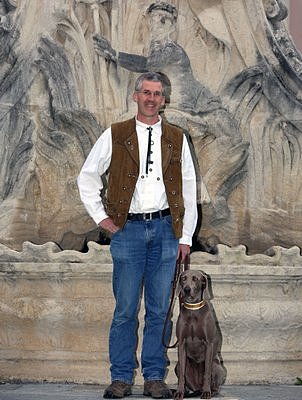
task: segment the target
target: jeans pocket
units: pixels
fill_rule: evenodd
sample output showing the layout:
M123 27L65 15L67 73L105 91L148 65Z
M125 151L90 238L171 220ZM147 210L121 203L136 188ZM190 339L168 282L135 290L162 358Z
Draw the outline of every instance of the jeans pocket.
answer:
M170 215L163 217L163 221L166 225L171 226L172 226L172 216Z

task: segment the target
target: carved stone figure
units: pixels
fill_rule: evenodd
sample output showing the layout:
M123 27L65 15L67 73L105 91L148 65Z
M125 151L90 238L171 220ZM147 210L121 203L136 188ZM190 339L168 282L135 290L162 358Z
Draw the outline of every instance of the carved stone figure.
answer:
M136 72L145 72L149 70L160 72L169 79L170 93L168 100L168 106L165 111L166 117L189 131L197 145L198 153L198 141L208 135L214 137L220 160L218 168L216 159L213 165L208 165L207 173L204 174L204 179L210 192L211 203L216 211L211 219L212 223L228 218L227 198L243 177L245 172L238 174L239 170L243 171L247 155L248 144L241 142L241 137L236 125L228 111L223 106L219 97L213 95L208 88L203 85L194 77L189 58L184 50L172 37L176 30L175 25L177 18L177 9L172 5L165 2L157 2L150 5L147 10L150 27L150 47L148 57L121 52L117 53L106 39L99 35L95 35L96 51L103 57L129 70ZM201 196L204 200L206 195L201 192ZM196 128L190 130L190 125Z

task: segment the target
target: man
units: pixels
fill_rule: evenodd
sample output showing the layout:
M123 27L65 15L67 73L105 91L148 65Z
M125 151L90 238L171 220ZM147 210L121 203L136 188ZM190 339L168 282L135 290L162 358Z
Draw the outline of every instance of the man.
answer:
M197 219L196 192L196 181L194 167L187 140L180 128L170 125L161 118L159 112L165 103L165 88L160 74L147 72L137 78L133 98L137 105L137 118L114 124L101 135L86 160L78 178L78 182L81 198L88 212L98 225L112 235L110 247L113 263L113 289L116 305L110 331L109 344L112 383L104 392L104 398L121 398L131 394L134 372L137 365L136 357L138 314L142 287L144 285L145 321L142 346L141 364L144 381L144 395L156 398L168 398L173 395L164 381L168 359L161 338L168 307L177 256L183 260L188 255ZM99 195L102 186L101 176L107 169L109 173L106 203L104 205Z

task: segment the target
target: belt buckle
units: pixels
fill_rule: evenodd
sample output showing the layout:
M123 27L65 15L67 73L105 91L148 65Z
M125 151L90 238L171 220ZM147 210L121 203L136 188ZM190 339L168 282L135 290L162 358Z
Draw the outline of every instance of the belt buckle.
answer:
M143 213L143 219L146 220L152 220L152 213Z

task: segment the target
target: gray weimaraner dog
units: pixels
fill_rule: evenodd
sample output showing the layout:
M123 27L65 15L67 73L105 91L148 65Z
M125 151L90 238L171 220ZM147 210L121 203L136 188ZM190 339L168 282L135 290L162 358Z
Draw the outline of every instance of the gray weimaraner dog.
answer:
M208 399L218 394L221 386L224 382L226 377L226 371L221 362L220 357L220 352L222 341L221 334L216 322L213 308L209 301L207 275L201 271L186 270L181 273L180 278L180 297L181 301L180 312L177 322L176 329L176 333L178 341L178 361L175 368L175 372L178 378L178 386L174 398L177 400L182 400L186 394L197 395L204 399Z

